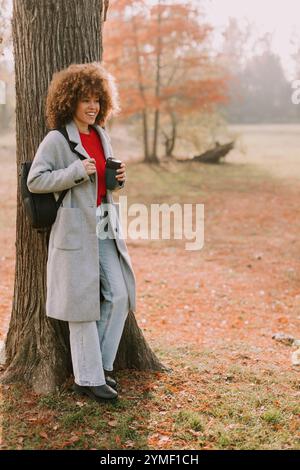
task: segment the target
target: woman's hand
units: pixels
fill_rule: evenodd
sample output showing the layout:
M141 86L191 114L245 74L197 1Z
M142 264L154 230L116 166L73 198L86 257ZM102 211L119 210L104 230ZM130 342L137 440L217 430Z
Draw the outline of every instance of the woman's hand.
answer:
M82 160L82 162L85 168L88 175L94 174L96 171L96 163L95 159L91 158L90 159L86 158L88 159Z
M123 161L120 168L116 170L118 174L116 175L116 179L121 182L124 181L125 181L126 177L125 167L125 163Z

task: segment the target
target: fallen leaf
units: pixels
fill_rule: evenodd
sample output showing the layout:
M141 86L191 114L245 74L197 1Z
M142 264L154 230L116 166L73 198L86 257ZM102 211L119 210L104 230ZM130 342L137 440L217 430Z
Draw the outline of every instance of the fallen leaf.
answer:
M283 324L287 324L289 321L287 317L280 317L276 320L280 323Z
M170 441L170 438L166 436L162 436L158 441L158 444L161 445L162 445Z
M108 424L108 425L112 427L116 427L117 425L117 420L111 420L113 421L109 421Z
M69 439L70 440L63 442L65 443L62 443L60 447L63 448L73 444L74 443L79 441L80 439L79 437L75 437L75 436Z
M134 442L130 441L126 441L125 444L125 446L130 448L134 447Z

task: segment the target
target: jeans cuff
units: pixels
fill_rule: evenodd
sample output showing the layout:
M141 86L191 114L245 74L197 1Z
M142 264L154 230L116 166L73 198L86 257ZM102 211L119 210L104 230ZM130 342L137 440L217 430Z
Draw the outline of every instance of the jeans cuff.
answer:
M75 381L76 384L80 386L93 387L97 386L101 386L105 384L106 384L106 380L104 383L97 383L85 381Z

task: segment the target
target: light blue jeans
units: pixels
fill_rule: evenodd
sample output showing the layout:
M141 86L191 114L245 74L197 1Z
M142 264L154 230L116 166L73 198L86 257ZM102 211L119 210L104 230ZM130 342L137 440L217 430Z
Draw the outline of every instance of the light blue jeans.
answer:
M101 294L100 305L100 320L92 322L69 322L70 342L73 369L75 381L78 385L89 386L97 386L105 384L105 379L104 370L109 371L113 371L113 365L116 355L129 309L129 302L128 293L119 261L119 257L114 238L103 238L98 237L99 248L100 280L100 290ZM101 204L97 209L97 226L100 222L100 229L99 234L106 228L103 223L105 215Z

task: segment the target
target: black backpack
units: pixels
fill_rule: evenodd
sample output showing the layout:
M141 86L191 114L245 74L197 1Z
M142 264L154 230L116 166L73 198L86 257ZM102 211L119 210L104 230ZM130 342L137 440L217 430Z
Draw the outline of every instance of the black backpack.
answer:
M19 173L20 179L21 198L23 202L25 213L32 227L36 229L40 233L48 232L48 237L52 225L56 218L58 209L62 202L64 197L69 189L63 190L59 197L60 198L56 201L53 193L33 193L29 191L27 184L27 178L31 167L32 161L26 161L21 164L21 168ZM82 160L86 159L80 153L75 150L76 143L70 141L65 127L57 129L66 139L72 152L76 153Z

